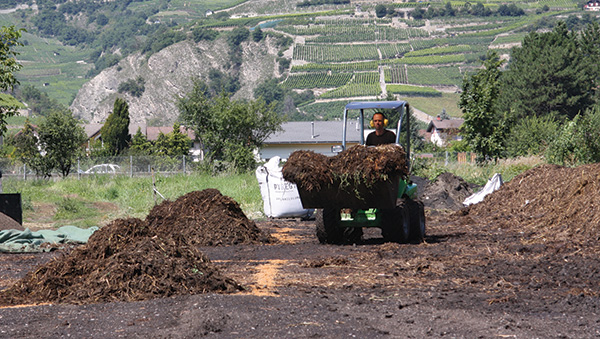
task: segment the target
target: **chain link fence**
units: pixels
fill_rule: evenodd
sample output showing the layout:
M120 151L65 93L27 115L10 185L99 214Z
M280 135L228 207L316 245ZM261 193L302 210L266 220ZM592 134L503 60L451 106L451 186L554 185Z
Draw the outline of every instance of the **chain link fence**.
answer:
M209 169L214 172L226 170L227 164L216 161L211 163L207 169L207 164L192 157L188 156L169 157L163 156L115 156L113 157L89 157L78 159L71 169L69 177L81 178L87 176L105 174L109 175L146 176L156 173L169 175L195 172L201 169L205 170ZM419 162L431 162L442 163L446 166L450 163L468 163L475 164L477 154L468 152L437 152L435 153L413 153L413 159ZM27 180L38 178L34 170L21 162L3 158L0 162L0 168L3 177ZM52 173L52 178L61 177L61 173L55 169Z
M154 173L169 174L174 174L189 173L197 170L205 164L189 156L168 157L162 156L115 156L113 157L89 157L78 159L72 167L69 176L81 178L87 176L104 174L113 175L144 176ZM0 160L0 169L4 178L27 179L34 179L38 177L33 169L22 162L4 158ZM56 169L52 171L52 177L62 177L60 171Z
M454 152L442 151L444 152L422 153L413 153L412 158L421 160L422 161L431 161L433 162L442 163L446 166L451 163L466 163L475 164L477 159L477 154L472 152Z

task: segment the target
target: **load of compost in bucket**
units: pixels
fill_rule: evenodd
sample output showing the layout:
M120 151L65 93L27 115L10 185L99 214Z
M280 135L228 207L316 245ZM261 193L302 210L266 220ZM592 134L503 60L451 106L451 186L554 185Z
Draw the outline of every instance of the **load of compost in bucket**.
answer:
M136 301L175 295L204 293L210 291L227 293L242 290L241 286L231 279L223 276L203 253L195 246L269 242L273 239L262 233L251 220L247 219L235 201L214 189L188 193L174 201L166 201L154 207L145 220L133 218L116 220L92 234L87 244L74 249L29 273L21 280L0 293L0 305L51 303L63 303L84 304L115 301Z
M299 188L309 191L318 190L331 184L336 180L349 185L363 184L368 185L396 176L404 178L408 175L408 169L406 161L406 153L401 146L391 144L374 147L359 145L353 146L333 157L329 157L309 151L294 151L282 168L282 173L285 180L297 184Z

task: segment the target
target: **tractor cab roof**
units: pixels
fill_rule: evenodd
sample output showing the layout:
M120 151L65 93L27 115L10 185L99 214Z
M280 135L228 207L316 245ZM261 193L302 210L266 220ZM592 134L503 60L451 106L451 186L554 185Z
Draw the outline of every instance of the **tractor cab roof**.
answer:
M346 110L359 109L397 109L403 106L408 106L408 102L404 101L375 101L369 102L368 100L363 102L351 102L346 105Z

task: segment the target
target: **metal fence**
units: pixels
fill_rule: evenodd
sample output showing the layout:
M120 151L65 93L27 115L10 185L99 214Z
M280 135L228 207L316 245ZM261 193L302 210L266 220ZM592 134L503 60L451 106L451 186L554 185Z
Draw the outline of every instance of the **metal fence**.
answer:
M170 157L162 156L116 156L112 157L89 157L78 159L71 169L69 177L76 177L80 178L93 175L107 174L111 175L144 176L156 173L171 175L175 174L190 173L201 169L205 170L209 169L215 172L226 170L226 164L219 162L213 162L209 165L189 156ZM422 162L434 162L447 164L454 163L475 163L476 157L475 153L439 152L435 153L413 153L413 159ZM33 179L38 178L34 170L21 162L4 158L0 160L0 168L3 177L21 179ZM52 173L52 177L61 177L61 173L55 169Z
M71 169L69 177L83 177L93 175L105 174L116 175L141 176L150 175L154 173L168 174L189 173L198 170L199 166L206 165L189 156L170 157L162 156L116 156L112 157L89 157L78 159ZM8 177L20 179L32 179L37 178L35 171L24 163L4 158L0 160L0 168L3 177ZM61 173L56 169L52 171L52 177L60 177Z
M423 153L414 153L412 157L419 160L429 161L434 161L439 163L443 162L446 166L451 163L466 163L475 164L477 159L476 153L470 152L453 152L443 151L445 152Z

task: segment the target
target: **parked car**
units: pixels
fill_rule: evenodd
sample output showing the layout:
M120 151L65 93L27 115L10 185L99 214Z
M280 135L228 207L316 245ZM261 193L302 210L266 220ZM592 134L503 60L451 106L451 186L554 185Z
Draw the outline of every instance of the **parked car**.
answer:
M93 166L84 172L86 174L107 173L113 174L120 173L122 168L118 165L114 164L101 164Z

